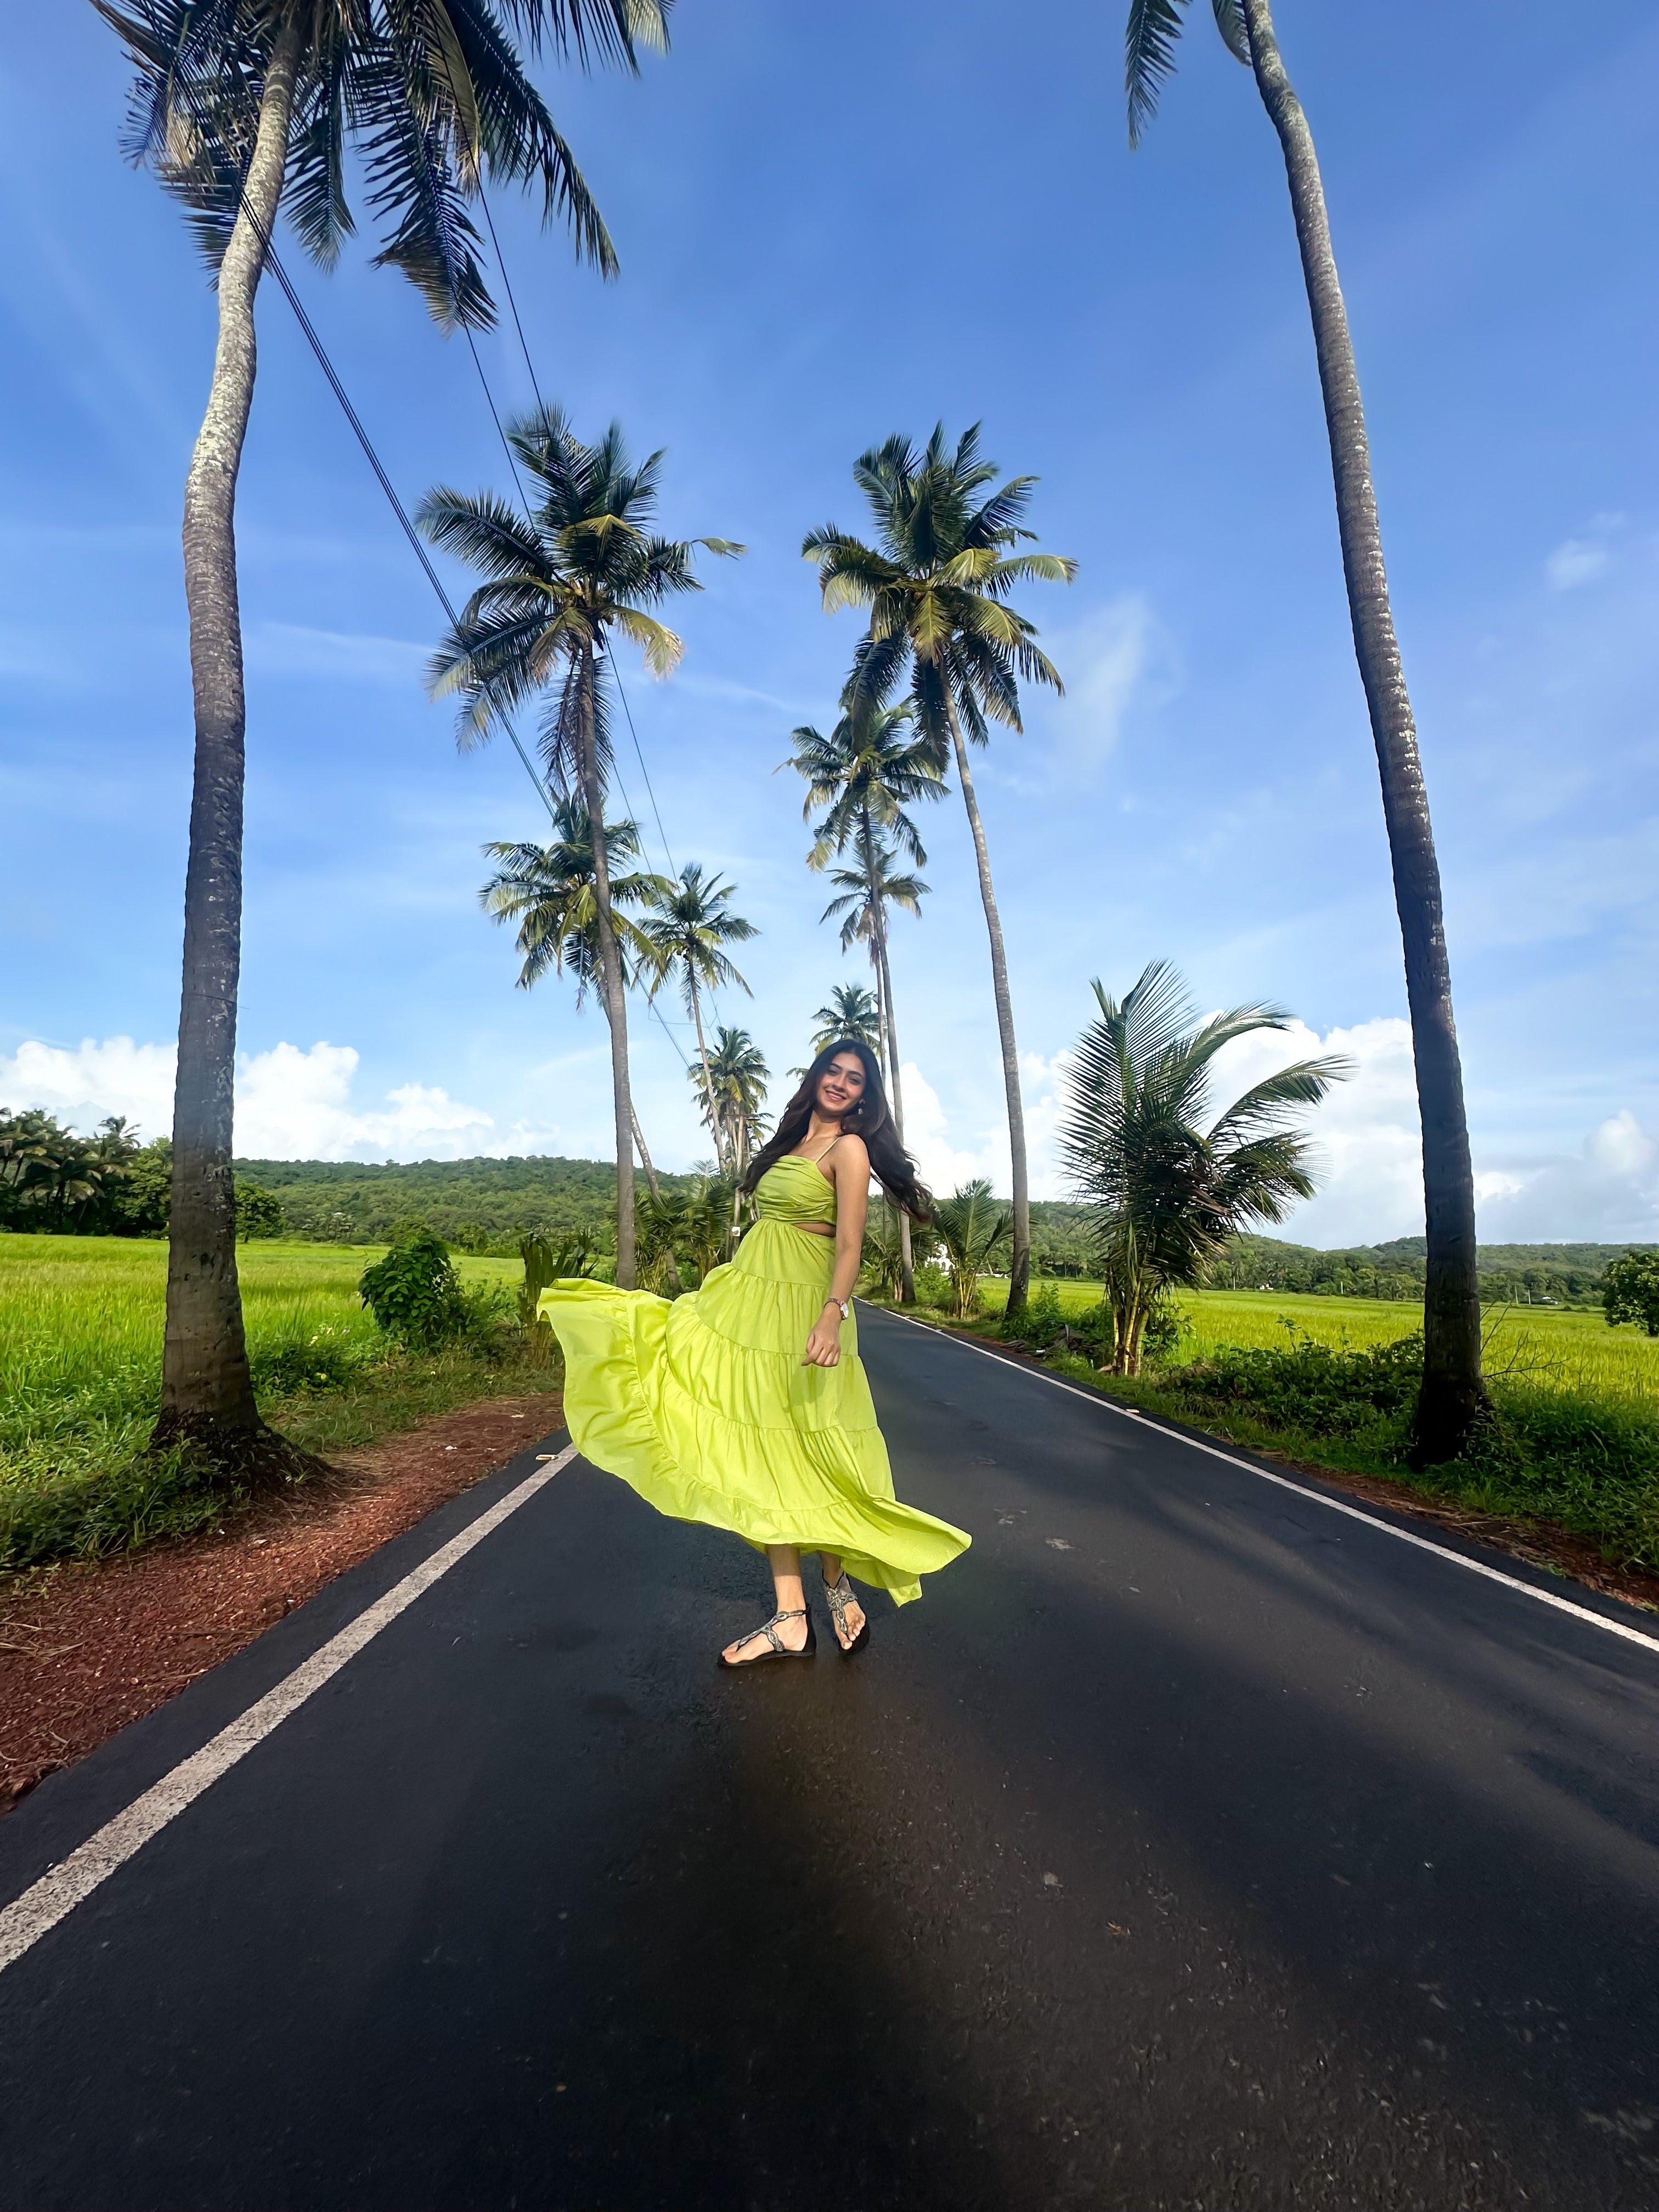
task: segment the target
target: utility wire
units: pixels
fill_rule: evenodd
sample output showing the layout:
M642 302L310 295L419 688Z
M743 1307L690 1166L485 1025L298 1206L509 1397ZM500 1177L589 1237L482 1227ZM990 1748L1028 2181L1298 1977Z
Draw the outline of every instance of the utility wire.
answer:
M403 533L415 554L453 628L459 625L459 613L431 560L359 414L353 404L325 346L283 264L273 240L249 208L250 217L263 242L265 261L279 285L391 507ZM552 796L544 779L538 773L511 720L502 715L502 724L524 768L550 816L556 820ZM529 511L519 478L515 459L507 441L470 329L465 335L493 421L519 487L521 504ZM690 1067L689 1059L664 1018L653 997L647 1001L684 1066ZM516 325L519 320L515 303L513 311ZM625 805L629 804L625 789L622 790Z

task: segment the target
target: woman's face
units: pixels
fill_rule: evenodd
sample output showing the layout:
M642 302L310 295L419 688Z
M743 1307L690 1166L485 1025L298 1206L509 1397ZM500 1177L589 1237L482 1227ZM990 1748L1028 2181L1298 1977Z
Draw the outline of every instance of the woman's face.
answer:
M842 1118L856 1106L866 1086L866 1077L863 1064L856 1052L838 1052L819 1079L817 1095L817 1109L828 1118Z

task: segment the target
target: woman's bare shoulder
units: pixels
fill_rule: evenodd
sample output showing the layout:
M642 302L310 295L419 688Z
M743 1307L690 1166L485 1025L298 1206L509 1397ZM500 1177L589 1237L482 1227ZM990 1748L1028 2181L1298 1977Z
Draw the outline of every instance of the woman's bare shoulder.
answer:
M844 1133L829 1157L837 1176L848 1172L862 1175L867 1178L869 1172L869 1153L864 1139L855 1132Z

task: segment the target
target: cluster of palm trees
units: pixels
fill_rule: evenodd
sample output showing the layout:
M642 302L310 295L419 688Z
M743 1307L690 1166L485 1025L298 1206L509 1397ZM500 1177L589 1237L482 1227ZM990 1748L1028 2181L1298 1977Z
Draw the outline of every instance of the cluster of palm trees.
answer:
M91 1137L81 1137L44 1110L27 1109L15 1113L0 1109L0 1228L84 1232L149 1224L143 1218L146 1202L156 1195L135 1168L143 1150L138 1132L125 1116L106 1116Z
M538 51L635 68L641 46L666 45L665 0L94 0L133 62L131 149L181 202L216 275L218 332L210 394L187 477L183 547L195 711L195 765L185 890L184 973L174 1117L167 1318L158 1443L186 1441L244 1472L283 1461L253 1403L237 1282L231 1148L240 935L245 707L233 511L255 380L254 302L282 210L313 260L328 269L352 228L347 180L355 149L382 240L378 263L403 270L444 330L488 329L495 313L475 217L486 181L536 191L591 265L611 276L617 255L591 192L525 65ZM920 453L897 437L865 454L855 471L877 525L873 545L829 526L807 537L828 608L855 605L868 617L830 739L797 738L823 815L823 861L837 860L836 916L868 946L877 978L878 1036L897 1073L885 912L922 896L910 807L956 770L976 857L1007 1102L1012 1185L1011 1308L1024 1304L1031 1251L1024 1121L1006 951L969 749L1020 721L1019 684L1060 683L1009 595L1025 580L1070 580L1070 562L1023 547L1029 478L997 486L971 431L952 448L939 431ZM1362 405L1313 141L1277 46L1268 0L1211 0L1222 39L1253 76L1283 150L1318 356L1355 645L1376 744L1402 933L1423 1126L1427 1240L1425 1381L1415 1437L1419 1460L1451 1456L1484 1413L1473 1184L1435 853L1408 696L1390 613ZM541 709L550 799L603 825L609 654L620 635L665 672L680 648L654 610L691 588L694 546L650 534L658 457L632 469L614 431L589 448L545 407L513 433L515 458L537 486L534 512L436 490L422 507L422 527L484 577L440 656L438 682L462 696L465 734L479 738L533 702ZM592 946L579 951L609 1021L617 1136L618 1279L635 1278L634 1121L628 1075L625 944L611 896L610 833L592 834ZM1132 143L1151 120L1188 0L1128 0L1127 81ZM699 1047L706 1105L728 1160L739 1132L717 1109L711 1054ZM903 760L906 795L878 797ZM556 842L580 826L555 812Z

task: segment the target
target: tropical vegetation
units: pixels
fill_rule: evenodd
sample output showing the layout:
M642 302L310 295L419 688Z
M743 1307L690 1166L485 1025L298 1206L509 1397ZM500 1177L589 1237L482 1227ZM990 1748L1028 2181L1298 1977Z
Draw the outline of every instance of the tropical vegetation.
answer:
M633 66L638 43L664 40L664 16L655 0L426 0L413 9L377 0L94 0L133 64L127 149L179 200L216 277L218 331L209 397L185 482L183 555L195 713L195 764L185 884L182 996L173 1131L168 1309L155 1443L187 1446L210 1464L285 1478L297 1463L257 1412L239 1290L231 1153L242 899L241 868L246 711L234 531L235 495L255 384L254 299L284 210L301 246L320 268L331 268L354 225L348 197L349 152L355 149L383 242L378 262L403 270L443 330L489 328L495 312L470 211L485 179L540 191L544 217L565 222L580 256L611 274L615 252L580 171L523 65L513 34Z
M1287 1028L1290 1017L1266 1004L1234 1007L1196 1024L1185 985L1168 963L1150 963L1120 1004L1097 980L1092 986L1100 1015L1085 1031L1069 1064L1067 1108L1059 1132L1059 1151L1075 1192L1091 1204L1112 1336L1112 1366L1121 1375L1139 1372L1144 1334L1173 1291L1200 1283L1231 1237L1251 1223L1281 1220L1293 1201L1314 1194L1307 1138L1285 1124L1285 1114L1316 1105L1351 1065L1338 1056L1296 1062L1254 1085L1212 1120L1208 1110L1212 1062L1223 1048L1244 1036Z
M552 793L580 794L592 823L603 823L610 763L610 665L614 634L635 646L653 675L667 677L681 659L682 640L652 611L672 597L702 589L691 568L696 547L731 556L744 549L726 539L669 540L653 532L663 454L633 462L616 422L591 447L577 438L560 408L544 404L504 430L519 482L531 484L524 514L501 497L435 487L421 503L416 520L430 541L484 576L434 654L428 673L432 692L459 698L459 739L464 747L483 742L526 705L541 708L540 744ZM605 838L592 839L599 987L610 1031L617 1176L617 1282L631 1289L636 1280L633 1158L635 1128L631 1097L624 973L612 911Z
M1009 1128L1012 1182L1011 1304L1016 1311L1025 1301L1031 1263L1029 1179L1018 1051L1002 928L967 746L988 744L992 722L1020 730L1020 681L1064 690L1057 670L1036 645L1035 624L1007 604L1013 590L1028 580L1072 580L1076 563L1055 554L1013 550L1035 540L1023 523L1036 478L1013 477L997 485L998 469L981 452L978 424L969 428L951 448L940 423L920 453L899 434L866 452L853 471L877 529L874 547L830 525L806 534L802 554L816 562L825 611L849 605L868 610L868 627L843 703L858 726L887 704L907 672L916 726L940 775L953 758L969 821L988 938Z
M1412 1450L1420 1464L1452 1458L1467 1446L1489 1404L1482 1372L1474 1177L1452 1001L1440 877L1413 717L1391 610L1364 409L1314 139L1277 44L1269 0L1212 0L1215 21L1229 52L1251 71L1283 152L1317 357L1354 644L1377 757L1403 949L1421 1121L1426 1234L1425 1354ZM1155 112L1160 88L1172 70L1187 0L1130 0L1127 33L1126 86L1131 144L1136 144Z

